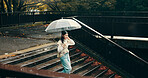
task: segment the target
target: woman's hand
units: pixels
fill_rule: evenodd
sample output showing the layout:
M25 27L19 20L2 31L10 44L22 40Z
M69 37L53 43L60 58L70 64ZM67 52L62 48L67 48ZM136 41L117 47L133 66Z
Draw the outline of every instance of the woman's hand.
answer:
M66 44L65 43L62 45L64 49L65 47L66 49Z
M67 35L67 39L70 40L70 39Z
M65 34L64 37L66 39L70 40L69 36L67 35L69 34Z

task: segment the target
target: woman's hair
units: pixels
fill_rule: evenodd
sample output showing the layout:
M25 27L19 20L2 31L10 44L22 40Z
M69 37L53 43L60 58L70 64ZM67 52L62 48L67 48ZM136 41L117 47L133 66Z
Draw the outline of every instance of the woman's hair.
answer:
M64 40L64 35L69 33L66 31L62 31L61 40L63 44Z

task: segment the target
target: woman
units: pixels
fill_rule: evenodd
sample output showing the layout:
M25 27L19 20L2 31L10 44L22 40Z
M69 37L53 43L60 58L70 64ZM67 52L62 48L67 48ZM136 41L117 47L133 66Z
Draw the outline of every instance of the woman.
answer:
M57 57L59 57L62 64L64 68L64 71L63 69L62 73L66 73L70 74L70 72L72 69L70 60L68 46L71 45L75 45L75 42L71 39L68 37L68 32L64 31L62 31L62 35L61 40L59 40L57 44L58 44L58 49L57 47L58 52Z

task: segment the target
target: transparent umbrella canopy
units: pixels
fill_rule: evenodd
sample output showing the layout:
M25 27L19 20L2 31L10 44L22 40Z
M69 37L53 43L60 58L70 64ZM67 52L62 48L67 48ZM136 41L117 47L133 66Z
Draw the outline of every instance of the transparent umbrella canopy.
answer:
M81 25L75 21L71 19L58 19L60 20L56 20L52 22L51 22L45 30L46 32L51 33L63 31L71 30L80 29L81 27Z

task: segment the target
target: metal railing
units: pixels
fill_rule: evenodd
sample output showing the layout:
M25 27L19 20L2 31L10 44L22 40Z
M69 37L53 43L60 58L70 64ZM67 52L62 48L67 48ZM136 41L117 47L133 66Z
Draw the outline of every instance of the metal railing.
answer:
M90 12L83 12L65 11L42 11L40 12L24 12L6 13L0 13L0 27L2 27L14 25L18 25L28 23L42 22L43 21L47 23L48 21L52 21L58 19L59 19L62 17L75 16L79 16L77 18L88 25L89 25L93 28L105 35L111 35L113 39L113 36L125 36L142 37L148 37L148 30L147 32L148 25L147 27L148 21L148 11L108 11Z
M68 11L41 11L39 12L18 12L10 13L12 12L4 13L0 13L0 25L3 26L17 24L28 23L32 23L42 21L48 21L56 19L63 17L72 16L117 16L115 17L120 16L134 16L147 17L148 15L148 11L106 11L90 12L84 12ZM123 17L118 17L121 18Z
M22 12L8 13L0 13L0 27L3 26L4 27L5 26L18 25L26 23L34 23L36 22L47 21L45 22L50 21L57 19L58 19L65 16L70 16L73 14L69 12L64 12L50 11L42 11L40 12Z
M139 37L148 37L148 30L147 32L148 26L147 27L148 23L148 17L144 17L132 16L78 16L77 19L78 19L90 26L100 32L105 35L109 35L112 36L113 39L113 36L124 36Z
M79 30L71 31L72 38L73 37L96 52L97 54L103 56L107 61L108 59L108 63L109 61L111 65L112 63L114 67L115 66L119 67L119 69L123 70L129 73L135 77L135 78L144 77L147 75L148 66L148 62L144 60L140 57L139 57L132 52L128 50L117 44L109 39L104 37L102 34L95 30L85 24L74 18L73 19L83 25L82 30Z

